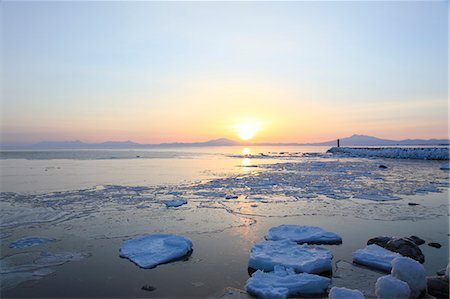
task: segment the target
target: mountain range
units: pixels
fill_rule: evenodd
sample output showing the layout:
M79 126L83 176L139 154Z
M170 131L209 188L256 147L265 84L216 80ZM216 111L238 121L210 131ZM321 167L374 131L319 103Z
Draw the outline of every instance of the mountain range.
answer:
M74 141L65 141L61 142L55 141L46 141L33 144L26 146L2 146L3 149L48 149L118 149L141 148L159 148L182 147L196 147L219 146L248 145L259 146L294 146L298 145L305 146L335 146L337 142L336 140L314 143L248 143L240 142L224 138L220 138L203 142L181 143L183 142L151 144L142 144L129 141L110 141L99 143L86 143L78 140ZM450 139L417 139L393 140L383 139L371 136L354 134L354 135L340 139L340 146L387 146L426 145L449 145Z

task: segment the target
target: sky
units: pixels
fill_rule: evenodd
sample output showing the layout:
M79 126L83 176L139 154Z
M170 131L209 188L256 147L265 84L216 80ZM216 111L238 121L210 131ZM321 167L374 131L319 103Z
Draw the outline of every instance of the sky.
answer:
M447 1L409 2L90 2L24 2L2 1L1 7L1 143L12 145L28 144L41 141L81 140L87 142L130 140L143 143L204 141L222 137L238 140L239 136L248 135L256 142L315 142L345 137L357 133L392 139L448 137L448 5ZM245 127L252 132L241 132Z

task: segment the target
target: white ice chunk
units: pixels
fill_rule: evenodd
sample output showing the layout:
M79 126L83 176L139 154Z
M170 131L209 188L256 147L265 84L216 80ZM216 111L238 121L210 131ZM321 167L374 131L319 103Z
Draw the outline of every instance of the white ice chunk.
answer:
M336 233L327 231L319 227L314 226L294 225L286 225L284 224L270 229L266 237L267 240L276 240L287 239L298 243L321 244L333 244L342 243L342 238Z
M25 237L10 243L9 247L12 248L24 248L39 245L56 241L56 239L52 238L48 238L35 236L31 236L29 237Z
M164 203L166 206L167 207L178 207L188 203L187 200L181 199L173 199L175 200L170 200L164 201Z
M383 276L378 278L375 286L375 293L378 299L408 299L410 295L410 290L408 284L390 275Z
M331 265L332 256L331 251L323 247L306 245L298 245L297 243L287 240L281 240L277 241L266 241L255 244L251 251L248 266L251 268L266 271L272 271L276 265L280 265L292 268L297 272L318 273L326 272L332 270L332 263Z
M330 290L328 299L363 299L365 298L362 292L358 290L354 290L342 287L334 287Z
M276 266L273 272L264 272L259 270L253 273L252 277L247 280L246 287L247 292L255 296L263 298L286 298L290 296L303 294L307 295L324 294L330 283L330 279L322 276L312 274L304 273L297 274L292 268L285 268L281 266Z
M120 256L129 259L142 268L152 268L160 264L169 262L186 255L192 250L192 241L187 237L171 234L151 234L124 241L120 250Z
M406 257L397 257L392 262L392 268L391 275L407 283L411 291L411 296L416 299L427 287L427 283L426 272L424 266L418 262L410 258Z
M396 253L383 248L375 244L367 245L364 249L359 249L355 251L352 255L354 262L370 267L378 269L389 272L392 266L391 263L394 258L401 257L400 253Z

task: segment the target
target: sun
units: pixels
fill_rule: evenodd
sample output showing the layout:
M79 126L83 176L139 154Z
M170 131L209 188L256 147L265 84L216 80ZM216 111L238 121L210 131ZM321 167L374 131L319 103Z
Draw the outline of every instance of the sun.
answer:
M245 122L247 123L242 123L235 125L235 128L237 133L241 139L245 141L253 138L260 128L260 126L258 122Z

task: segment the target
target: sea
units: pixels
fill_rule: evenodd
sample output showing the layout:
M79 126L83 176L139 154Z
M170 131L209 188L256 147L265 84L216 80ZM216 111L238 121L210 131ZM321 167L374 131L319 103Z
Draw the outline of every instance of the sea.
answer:
M352 263L352 252L366 246L367 240L376 236L420 237L428 243L438 242L442 248L434 248L426 244L419 246L425 257L424 266L429 276L448 265L449 237L448 205L449 187L449 170L441 169L444 161L355 157L327 153L328 147L300 146L229 146L222 147L97 150L27 150L1 151L0 234L1 298L119 297L188 298L221 297L227 287L244 290L250 275L248 261L251 249L255 244L262 241L270 228L283 224L292 224L318 226L338 234L344 239L341 245L322 245L332 251L334 270L343 262ZM170 233L186 236L193 241L193 252L186 258L144 270L118 254L124 240L152 233ZM14 248L12 242L34 235L51 241L33 246ZM167 207L165 203L174 199L186 200L187 204L177 207ZM353 282L343 276L338 283L351 288ZM365 294L372 294L371 285L367 283Z

